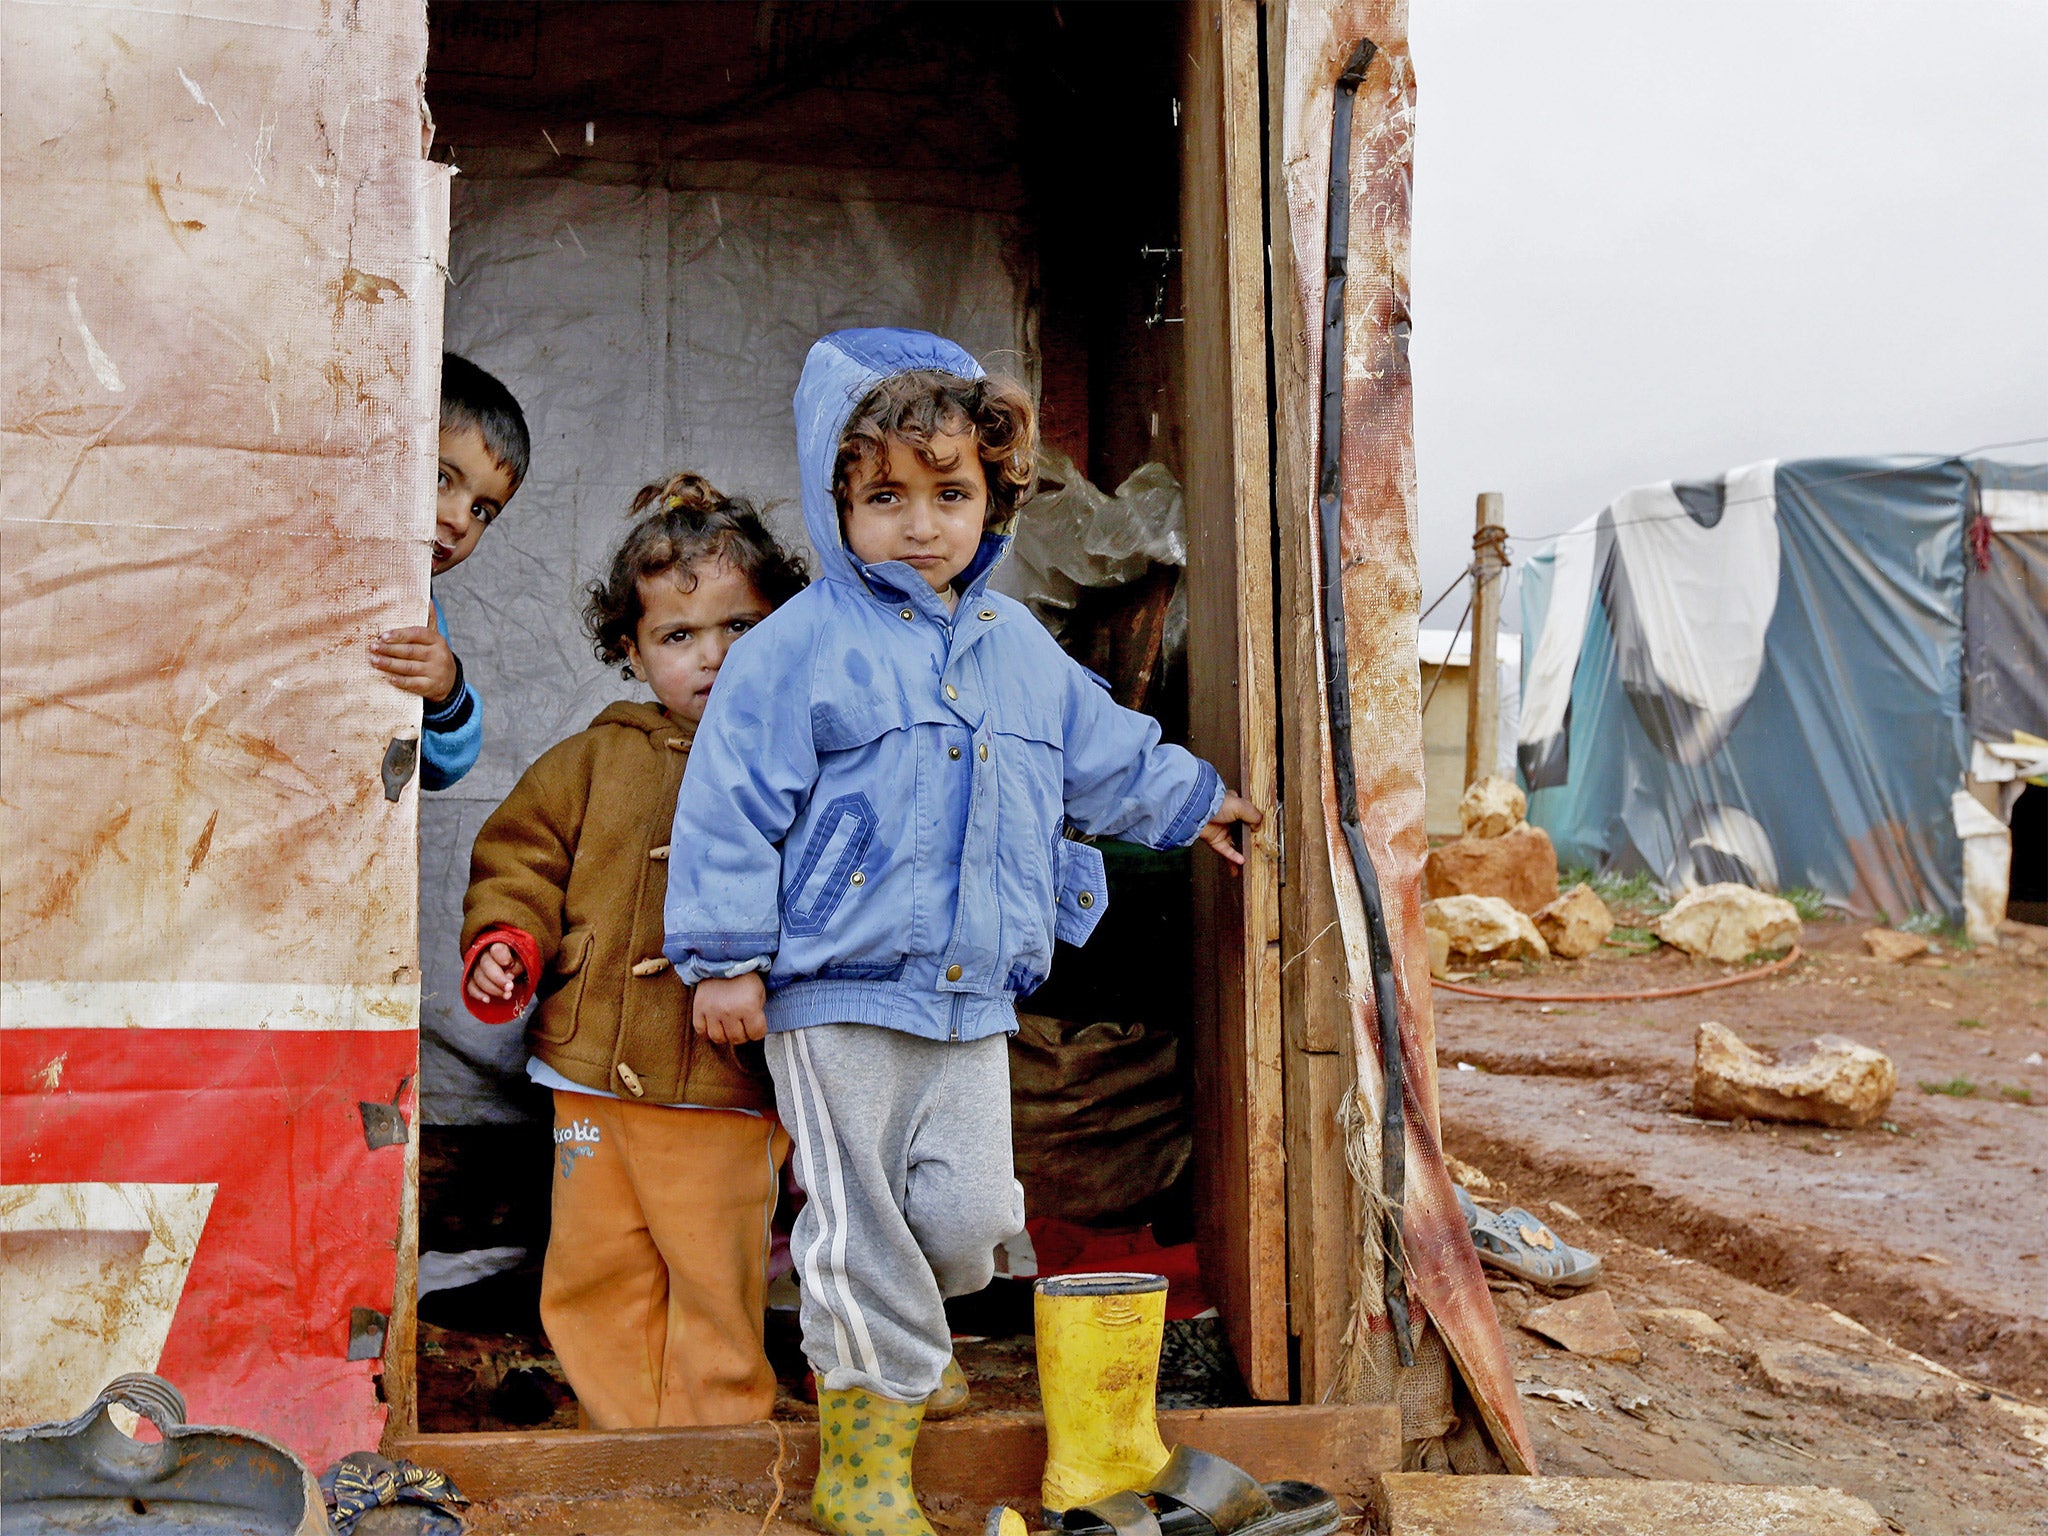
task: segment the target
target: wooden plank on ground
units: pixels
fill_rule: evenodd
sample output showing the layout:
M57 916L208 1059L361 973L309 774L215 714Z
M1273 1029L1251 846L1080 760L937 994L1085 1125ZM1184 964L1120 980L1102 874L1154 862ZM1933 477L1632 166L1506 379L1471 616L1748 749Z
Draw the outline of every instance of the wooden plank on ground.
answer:
M1272 704L1274 671L1257 24L1256 0L1198 0L1187 9L1182 71L1182 354L1189 609L1190 745L1257 804L1275 806L1278 726ZM1237 1360L1254 1397L1283 1400L1291 1393L1286 1345L1284 1117L1280 1063L1277 840L1272 827L1245 840L1246 867L1237 878L1205 852L1197 855L1195 885L1197 933L1195 1093L1205 1278L1216 1292Z
M744 1494L770 1494L777 1466L787 1487L807 1489L817 1470L817 1436L811 1423L759 1423L742 1426L638 1430L432 1434L396 1438L388 1453L446 1472L471 1499L719 1488ZM1260 1479L1305 1478L1351 1500L1368 1497L1379 1475L1399 1468L1401 1453L1398 1411L1388 1404L1339 1407L1264 1407L1163 1412L1158 1419L1167 1444L1185 1444L1229 1459ZM914 1475L921 1492L955 1494L980 1503L1028 1500L1035 1509L1045 1457L1044 1419L1035 1413L987 1412L925 1426L918 1445Z
M1386 1527L1391 1536L1600 1536L1621 1532L1656 1531L1665 1536L1714 1536L1738 1531L1750 1536L1881 1536L1889 1527L1865 1501L1830 1487L1739 1485L1605 1478L1545 1478L1395 1473L1385 1479Z

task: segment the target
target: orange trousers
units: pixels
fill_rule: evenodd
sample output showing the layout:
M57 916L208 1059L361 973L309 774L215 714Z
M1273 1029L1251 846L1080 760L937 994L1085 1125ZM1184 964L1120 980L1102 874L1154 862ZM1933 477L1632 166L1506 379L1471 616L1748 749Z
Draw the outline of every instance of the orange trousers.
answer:
M589 1427L602 1429L743 1423L770 1417L777 1383L762 1346L770 1226L789 1140L775 1119L726 1111L664 1107L556 1090L551 1234L544 1263L540 1316Z

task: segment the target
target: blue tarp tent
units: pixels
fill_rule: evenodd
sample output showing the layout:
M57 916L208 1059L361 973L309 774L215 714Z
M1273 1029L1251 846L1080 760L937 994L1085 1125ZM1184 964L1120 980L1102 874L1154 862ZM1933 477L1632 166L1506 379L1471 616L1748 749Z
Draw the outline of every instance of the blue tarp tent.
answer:
M1518 766L1530 796L1530 819L1550 833L1563 865L1650 875L1671 890L1728 878L1770 889L1817 887L1832 903L1866 916L1963 915L1965 883L1955 795L1977 777L2023 778L2043 766L2028 759L2025 738L2048 736L2048 469L1962 459L1767 461L1700 482L1668 482L1632 490L1525 561L1519 578L1525 652Z

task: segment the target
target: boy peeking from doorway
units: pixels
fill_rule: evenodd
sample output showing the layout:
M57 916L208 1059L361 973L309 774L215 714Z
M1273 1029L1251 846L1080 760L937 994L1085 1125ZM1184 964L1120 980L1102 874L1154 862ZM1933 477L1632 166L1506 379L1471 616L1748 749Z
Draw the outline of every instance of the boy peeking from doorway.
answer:
M443 353L435 532L431 576L438 578L464 561L516 492L529 470L529 432L518 401L498 379L462 357ZM438 600L432 601L432 624L387 630L371 646L371 665L401 690L425 700L421 746L421 784L426 791L445 789L463 778L475 764L482 744L481 702L452 647Z
M1055 938L1082 943L1107 906L1102 856L1066 828L1173 849L1201 839L1236 866L1231 825L1262 820L1206 763L1161 740L1157 722L1118 706L1022 606L987 586L1010 541L1001 531L1033 486L1036 433L1031 400L952 343L922 332L860 329L827 335L811 349L795 398L803 513L822 576L733 647L696 738L675 811L673 843L695 854L669 867L665 953L694 992L693 1025L709 1041L732 1045L765 1038L779 1116L795 1139L795 1170L808 1198L793 1233L805 1351L818 1378L822 1440L813 1519L836 1536L930 1536L909 1484L910 1455L930 1397L954 1367L943 1300L989 1284L996 1243L1023 1227L1022 1191L1012 1175L1007 1037L1017 1029L1014 1002L1046 979Z

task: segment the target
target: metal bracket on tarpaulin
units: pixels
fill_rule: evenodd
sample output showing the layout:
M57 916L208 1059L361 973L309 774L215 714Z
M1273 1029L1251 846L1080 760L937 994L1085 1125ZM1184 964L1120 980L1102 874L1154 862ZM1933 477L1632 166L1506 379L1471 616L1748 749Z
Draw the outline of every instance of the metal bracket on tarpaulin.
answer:
M352 1361L363 1360L379 1360L383 1356L389 1321L388 1314L371 1308L351 1307L349 1336L346 1358Z
M414 776L418 764L420 743L418 736L395 736L389 741L382 760L381 773L385 798L390 802L397 802L406 786Z

